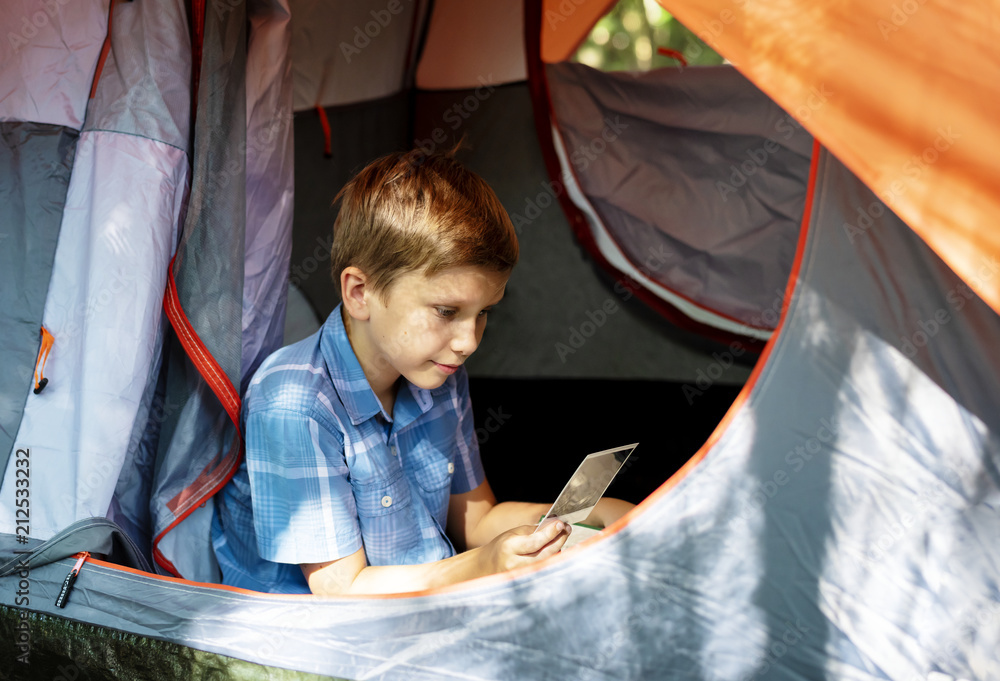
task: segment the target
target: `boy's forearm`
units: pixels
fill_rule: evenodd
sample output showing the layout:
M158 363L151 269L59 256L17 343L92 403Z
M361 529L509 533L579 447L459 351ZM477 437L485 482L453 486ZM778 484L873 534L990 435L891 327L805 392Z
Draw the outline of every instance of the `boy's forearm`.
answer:
M481 518L479 522L466 538L467 545L471 548L485 545L498 535L512 528L524 525L536 525L541 517L548 509L550 505L525 502L516 502L510 501L496 504Z
M600 500L586 520L582 521L583 524L603 528L614 523L619 518L635 507L632 503L618 499L605 497Z
M365 566L348 585L332 577L325 579L321 571L308 581L314 595L338 595L394 593L418 591L453 584L491 573L478 550L465 552L446 559L424 564L392 566Z

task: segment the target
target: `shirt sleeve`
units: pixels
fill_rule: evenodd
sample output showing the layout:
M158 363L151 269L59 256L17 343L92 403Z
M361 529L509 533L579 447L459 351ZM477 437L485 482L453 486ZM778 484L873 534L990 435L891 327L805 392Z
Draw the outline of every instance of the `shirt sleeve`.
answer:
M460 494L475 490L485 479L485 473L481 461L478 440L475 429L472 407L469 391L467 371L463 367L456 373L455 389L452 394L454 407L458 416L458 420L456 436L457 448L455 459L455 470L452 479L451 494Z
M264 409L249 413L246 422L246 456L258 550L262 558L275 562L296 564L325 562L350 555L362 547L361 532L342 441L313 418L295 411L280 409Z

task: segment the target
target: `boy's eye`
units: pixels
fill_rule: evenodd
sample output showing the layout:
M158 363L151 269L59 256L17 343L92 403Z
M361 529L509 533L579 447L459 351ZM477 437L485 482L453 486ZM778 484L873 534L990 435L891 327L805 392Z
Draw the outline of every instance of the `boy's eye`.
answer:
M491 310L488 308L481 311L480 311L478 316L481 317L486 317Z
M436 311L438 315L442 317L447 318L454 316L457 312L457 310L451 308L441 307L435 307Z

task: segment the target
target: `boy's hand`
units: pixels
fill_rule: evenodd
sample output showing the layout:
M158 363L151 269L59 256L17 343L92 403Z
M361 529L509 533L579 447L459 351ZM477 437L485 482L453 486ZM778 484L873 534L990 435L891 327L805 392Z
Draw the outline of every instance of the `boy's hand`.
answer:
M529 525L517 527L499 535L480 550L484 561L484 572L488 574L506 571L521 566L536 562L557 553L563 547L571 531L570 527L561 520L545 524L537 528Z

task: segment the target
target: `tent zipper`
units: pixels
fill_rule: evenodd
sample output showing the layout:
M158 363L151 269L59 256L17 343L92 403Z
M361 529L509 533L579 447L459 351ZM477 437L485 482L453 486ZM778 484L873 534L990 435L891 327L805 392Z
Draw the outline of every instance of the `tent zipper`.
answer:
M70 592L86 559L91 555L85 551L77 554L78 559L74 566L65 579L63 583L58 596L55 602L56 607L60 608L64 608L68 600Z

